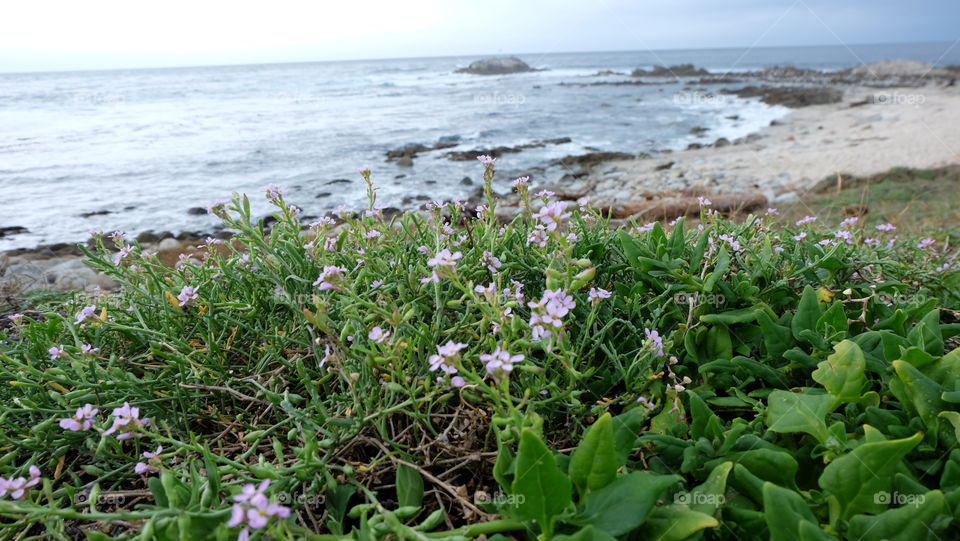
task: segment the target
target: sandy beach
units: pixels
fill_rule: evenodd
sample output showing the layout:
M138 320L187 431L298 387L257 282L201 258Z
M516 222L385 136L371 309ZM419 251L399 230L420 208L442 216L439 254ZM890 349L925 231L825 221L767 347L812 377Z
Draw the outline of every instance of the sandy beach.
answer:
M841 102L795 109L790 115L741 143L661 154L648 158L611 162L596 167L575 186L565 187L568 192L589 191L592 204L604 206L693 192L717 194L759 193L772 203L789 202L833 174L863 176L878 173L895 167L934 168L960 162L960 145L956 140L956 127L960 122L960 88L931 84L923 87L882 89L859 87L847 89Z

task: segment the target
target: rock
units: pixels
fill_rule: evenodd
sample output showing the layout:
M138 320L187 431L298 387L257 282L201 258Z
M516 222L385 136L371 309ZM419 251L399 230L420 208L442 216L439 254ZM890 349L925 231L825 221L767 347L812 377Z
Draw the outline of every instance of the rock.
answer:
M26 227L18 226L9 226L7 227L0 227L0 238L28 232L28 230Z
M468 177L463 177L460 182L461 185L467 186L471 186L473 185L473 181Z
M632 71L630 75L634 77L670 77L674 78L685 77L691 77L710 76L709 72L701 68L696 68L691 64L683 64L668 67L662 66L655 66L652 70L636 69Z
M697 197L691 196L672 197L657 199L651 196L646 199L621 202L605 207L600 207L603 212L610 211L613 218L626 218L632 216L642 216L644 220L668 220L678 216L695 216L700 214L700 204ZM711 208L722 214L732 214L750 212L767 206L768 199L761 193L748 193L728 195L708 195L712 202Z
M482 150L454 151L449 152L445 155L452 161L469 161L474 160L480 155L486 155L496 158L508 153L518 153L525 149L540 148L550 145L557 145L572 142L569 137L541 140L510 147L501 146Z
M721 93L735 95L742 98L759 97L762 102L771 105L781 105L792 108L797 108L815 105L828 104L840 102L843 97L843 91L837 88L827 87L784 87L762 86L749 86L734 90L726 89L719 90Z
M577 165L581 167L589 167L603 162L610 161L634 159L634 155L621 152L594 152L582 155L570 155L550 163L554 165L568 166Z
M464 73L480 75L495 75L527 72L534 71L531 67L521 60L511 56L512 57L495 58L480 60L473 62L466 68L456 70L456 73Z
M719 138L713 143L713 147L718 148L720 148L728 146L732 143L726 138L722 137L720 138Z
M138 243L143 244L152 244L156 243L160 241L160 236L156 234L151 230L150 230L139 233L135 239Z
M408 156L404 156L396 160L396 165L402 167L409 167L413 166L413 159Z
M193 208L188 209L187 214L190 215L204 215L208 214L208 213L206 209L201 207L191 207Z
M702 149L703 145L700 143L691 143L687 146L686 150L693 150Z
M799 201L800 197L796 192L792 191L788 191L778 195L773 199L772 203L777 204L791 203Z
M675 162L671 161L666 163L658 165L653 169L656 171L661 171L670 169L674 166Z
M333 194L330 192L321 192L316 195L315 198L325 198L330 196Z
M326 185L342 184L351 183L352 183L352 180L348 179L335 179L326 183Z
M94 216L105 215L111 214L111 211L107 210L99 210L97 211L86 212L79 214L79 217L84 218L89 218Z
M167 238L160 241L157 246L157 251L178 250L182 243L174 238Z
M398 149L388 151L386 154L388 160L408 158L413 159L420 153L449 148L456 146L457 142L447 142L441 141L431 146L416 143L407 145Z
M709 128L701 127L697 126L699 127L694 127L689 130L689 134L694 135L700 136L704 134L708 131L709 131Z
M82 259L72 259L46 269L48 277L53 277L52 287L62 290L78 290L91 288L97 286L102 288L111 289L116 287L116 283L108 277L97 272L83 264Z

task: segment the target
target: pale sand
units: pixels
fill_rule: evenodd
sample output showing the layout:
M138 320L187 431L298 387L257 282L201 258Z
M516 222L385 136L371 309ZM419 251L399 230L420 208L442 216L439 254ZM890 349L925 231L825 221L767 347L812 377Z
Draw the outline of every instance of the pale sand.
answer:
M777 125L763 129L760 140L719 148L708 148L661 154L651 158L599 164L583 182L582 188L593 185L590 201L616 204L637 199L652 193L674 193L679 190L700 190L713 193L761 192L772 202L789 201L827 177L837 173L860 176L879 173L895 167L931 168L960 163L960 88L928 87L917 88L881 89L860 88L848 90L842 103L796 109ZM849 105L872 97L876 102L856 107ZM657 167L675 161L671 169L656 171Z

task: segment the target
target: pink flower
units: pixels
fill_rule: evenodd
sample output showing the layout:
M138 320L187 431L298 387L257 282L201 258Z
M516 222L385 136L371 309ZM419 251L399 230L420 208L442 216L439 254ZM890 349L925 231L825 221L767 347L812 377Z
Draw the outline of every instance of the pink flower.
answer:
M449 375L457 374L458 370L453 364L455 360L459 358L459 351L468 345L454 342L451 340L444 345L437 346L437 354L431 355L428 360L429 364L429 371L435 371L440 370Z
M271 517L287 518L290 514L290 508L269 501L265 493L270 483L270 479L262 481L258 487L251 484L245 484L242 488L241 493L233 496L234 502L231 511L231 516L226 526L231 528L244 525L238 537L238 541L245 541L249 538L250 528L255 529L263 528Z
M381 344L390 336L391 332L389 331L383 331L379 326L375 326L368 334L368 338L376 342L376 343Z
M81 353L88 355L94 355L100 352L100 348L96 348L89 344L83 344L81 347Z
M840 222L839 226L841 229L845 229L853 225L858 222L859 218L857 217L849 217Z
M29 472L29 479L22 477L4 479L0 477L0 499L9 494L12 499L17 500L23 499L32 487L37 485L41 481L40 470L35 465L31 465L28 470Z
M795 223L796 226L800 226L809 223L815 222L818 218L814 216L805 216L805 217L799 220Z
M896 227L889 223L884 223L886 224L881 224L876 226L876 230L884 232L887 232L892 231L896 229Z
M699 205L704 206L710 206L712 205L712 201L704 197L701 196L697 198Z
M493 158L487 155L479 155L476 159L486 166L491 166L496 162L496 158Z
M543 206L534 217L540 221L547 231L552 232L563 226L566 219L573 214L565 211L568 205L568 202L558 201Z
M927 248L935 243L935 239L927 237L921 240L921 241L915 246L920 249L924 249Z
M318 286L321 291L325 290L338 289L338 285L343 280L346 269L338 266L325 266L319 277L313 284L314 286Z
M198 294L196 293L194 288L190 286L184 286L181 290L177 297L179 301L179 306L182 307L189 305L198 298Z
M658 356L664 356L664 347L662 339L658 332L655 330L646 329L645 327L644 332L646 337L650 342L650 349Z
M612 293L604 289L600 288L591 287L589 291L588 299L591 303L595 304L599 304L602 299L610 298Z
M75 325L80 325L88 319L96 318L96 305L91 305L83 308L76 316Z
M139 408L130 406L127 402L124 402L122 407L116 408L112 411L113 419L111 427L102 434L106 436L119 432L115 437L118 440L125 440L133 437L133 432L142 429L150 423L148 418L140 419L140 413Z
M572 297L561 290L554 291L547 289L538 302L528 301L528 307L532 309L529 323L532 328L532 341L539 341L550 339L556 335L562 333L563 327L563 318L577 305ZM552 344L552 339L548 343L548 350Z
M145 474L156 473L159 469L161 462L158 456L163 450L162 446L158 446L155 452L146 451L142 453L142 457L147 460L144 462L140 462L136 463L134 469L135 473L142 475Z
M51 359L57 359L62 357L65 353L64 346L60 344L59 348L55 346L48 349L49 354Z
M483 251L481 258L481 262L492 274L496 274L498 270L502 264L500 260L489 251Z
M507 377L513 369L513 365L523 360L525 358L522 354L512 355L507 351L498 346L495 351L489 354L481 354L479 357L481 361L485 363L485 368L488 374L494 378L494 380L499 382L501 377Z
M88 403L77 409L73 417L60 419L59 424L61 428L71 431L84 431L89 430L92 426L99 409L93 407L91 404Z

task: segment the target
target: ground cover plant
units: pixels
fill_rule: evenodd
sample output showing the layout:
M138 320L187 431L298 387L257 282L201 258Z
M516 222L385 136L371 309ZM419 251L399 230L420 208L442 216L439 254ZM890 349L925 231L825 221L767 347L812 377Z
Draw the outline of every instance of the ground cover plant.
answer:
M68 298L8 317L0 347L0 536L13 539L302 539L860 539L945 539L960 536L960 349L960 268L945 239L902 237L890 223L866 227L855 217L831 224L810 215L782 228L773 209L737 222L718 216L704 198L699 225L649 223L612 230L602 215L545 193L529 194L526 179L517 179L522 214L502 223L491 186L496 161L483 156L486 204L470 210L457 202L432 202L426 212L383 218L368 170L368 210L310 222L274 185L264 195L278 210L270 227L253 217L245 194L209 207L237 233L232 243L209 239L206 255L167 267L119 232L99 236L88 263L118 280L120 292Z

